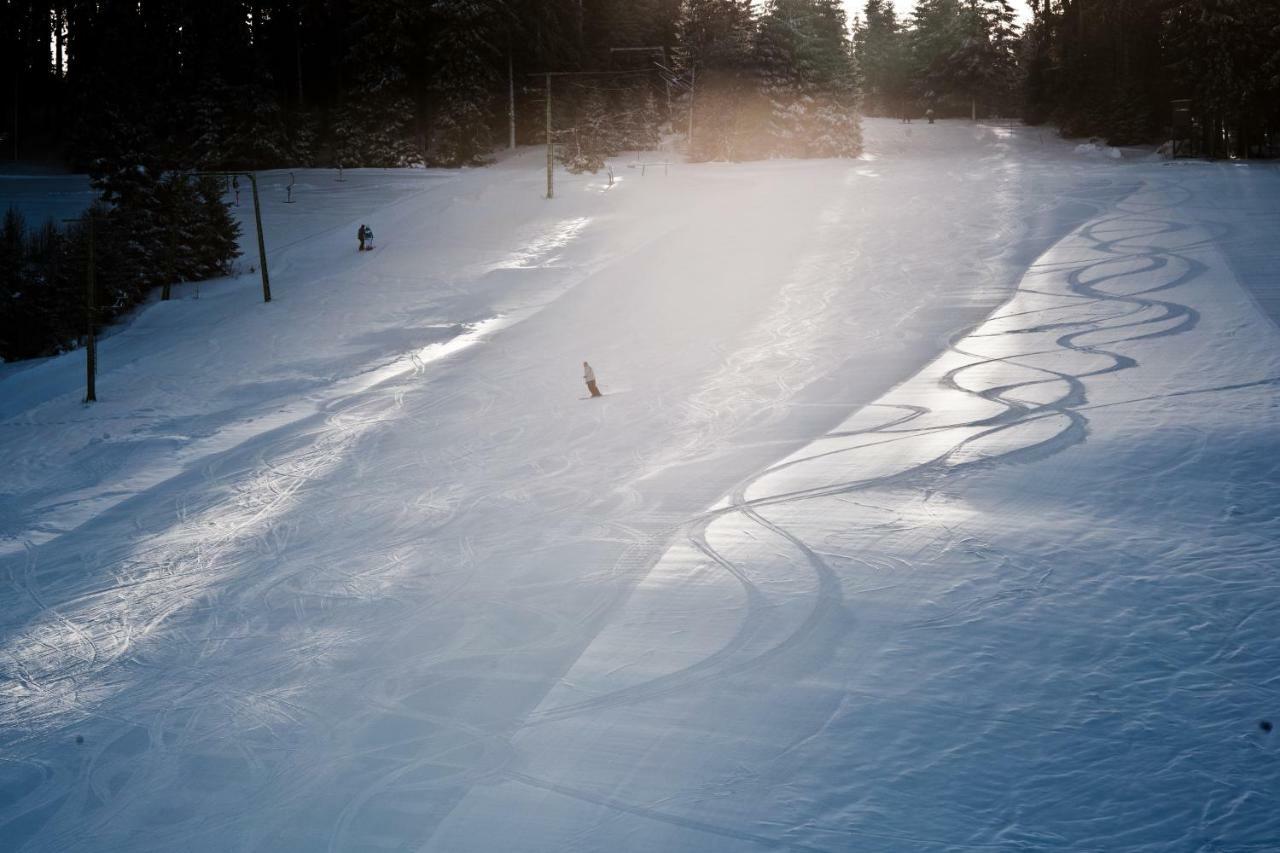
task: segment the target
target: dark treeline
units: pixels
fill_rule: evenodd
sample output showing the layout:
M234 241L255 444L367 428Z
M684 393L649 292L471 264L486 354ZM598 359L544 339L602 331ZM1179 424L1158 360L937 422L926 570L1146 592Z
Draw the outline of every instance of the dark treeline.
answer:
M585 1L496 0L492 2L401 0L29 0L6 3L5 54L14 58L16 86L4 87L5 115L17 115L19 156L59 155L80 168L119 153L112 133L137 133L158 157L187 167L262 168L284 165L405 165L423 160L429 147L443 163L460 164L481 156L475 139L490 140L498 91L505 87L509 58L519 69L567 64L585 43Z
M1021 72L1018 59L1020 41L1013 11L1008 0L919 0L910 14L899 18L890 0L867 0L853 35L867 111L875 115L913 116L932 109L938 116L1017 116L1021 105Z
M57 157L86 168L131 146L182 167L259 168L287 165L461 165L482 162L495 145L507 141L508 96L515 89L518 140L540 142L543 132L542 71L648 70L630 80L566 80L554 104L567 159L590 167L601 151L651 141L658 125L683 132L693 102L694 157L724 158L841 153L856 149L856 98L861 91L867 112L891 115L931 108L943 115L1017 115L1058 124L1069 135L1102 135L1118 142L1153 140L1169 132L1173 98L1191 99L1196 141L1208 154L1259 154L1271 143L1280 91L1280 0L1034 0L1034 20L1020 33L1008 0L920 0L900 16L888 0L862 2L852 33L839 0L396 0L5 0L0 33L7 82L0 90L6 153L28 158ZM665 82L652 60L670 69Z
M139 302L155 284L225 273L235 256L237 232L217 180L195 178L192 171L303 166L475 165L509 142L541 143L547 126L546 72L580 72L552 78L551 119L561 161L573 171L598 170L611 153L657 147L667 133L696 160L856 156L861 150L859 115L1017 116L1058 125L1066 135L1100 136L1115 144L1176 140L1180 150L1217 156L1275 156L1280 115L1280 0L1033 0L1033 20L1020 32L1009 0L919 0L902 16L888 0L864 0L852 24L838 0L190 0L0 0L0 148L14 159L58 160L89 172L104 201L97 210L104 319ZM84 252L84 230L24 223L16 214L5 219L0 259L0 357L8 359L58 351L74 342ZM1174 99L1190 102L1175 120Z
M1276 132L1280 129L1280 0L1035 0L1035 20L1027 31L1025 48L1027 116L1031 121L1052 121L1068 135L1099 135L1119 144L1178 138L1194 152L1214 156L1277 156ZM1176 128L1171 106L1173 99L1188 99L1193 126Z
M860 91L867 112L890 115L934 109L939 115L1017 115L1058 124L1069 135L1103 135L1116 142L1155 140L1170 132L1172 99L1191 98L1197 144L1210 154L1259 154L1271 143L1280 91L1280 0L1034 0L1034 20L1020 33L1009 0L918 0L907 14L896 14L891 0L866 0L851 30L837 0L453 0L4 0L3 51L11 84L0 88L9 155L62 158L81 168L118 156L130 133L161 161L189 167L258 168L287 165L462 165L483 162L495 144L506 143L509 89L515 89L518 140L535 143L544 137L541 71L646 70L633 78L565 80L556 94L556 120L567 162L590 168L608 150L651 142L659 126L684 132L693 100L694 157L730 159L844 153L858 148L855 109ZM653 61L663 62L674 81L664 81Z
M1018 34L1007 0L919 0L910 14L899 18L889 0L867 0L854 33L867 111L892 116L932 108L943 114L1023 116L1029 123L1055 123L1066 136L1099 136L1117 145L1178 139L1179 150L1216 156L1276 156L1280 121L1280 0L1032 0L1033 20ZM1187 100L1186 122L1175 122L1173 100Z
M759 145L753 154L800 153L799 136L857 131L847 23L839 0L774 0L754 11L747 0L203 0L5 0L4 51L15 83L0 92L12 147L19 157L59 157L86 169L102 158L118 159L131 134L162 162L204 168L264 168L287 165L463 165L483 162L495 143L507 140L508 98L515 88L519 141L541 141L544 130L541 71L642 70L634 79L568 80L556 94L557 123L575 134L562 138L571 152L648 140L680 110L683 128L696 61L704 63L713 80L735 90L734 113L747 92L726 82L750 73L753 102L740 107L764 123L752 128L753 139L767 131L783 142ZM642 114L645 125L612 140L619 123L605 118ZM787 112L807 112L811 103L822 127L800 128ZM711 33L728 20L728 31Z

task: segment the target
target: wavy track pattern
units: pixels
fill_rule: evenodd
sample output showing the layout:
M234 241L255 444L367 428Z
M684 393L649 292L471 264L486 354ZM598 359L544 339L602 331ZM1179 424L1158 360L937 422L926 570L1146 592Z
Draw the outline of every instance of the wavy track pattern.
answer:
M970 467L1015 464L1046 458L1086 441L1090 433L1089 382L1140 367L1124 345L1189 332L1200 322L1197 310L1174 299L1176 292L1200 278L1208 267L1194 256L1221 236L1155 214L1186 201L1177 185L1148 185L1109 213L1096 218L1053 248L1028 273L1014 299L976 330L954 336L943 355L917 378L889 394L871 408L890 415L872 426L837 429L820 441L739 484L726 503L685 523L683 538L741 585L746 597L744 617L732 637L708 657L672 672L585 699L538 709L527 722L534 726L655 699L794 656L793 667L812 653L815 633L838 630L843 594L837 573L819 550L768 517L768 510L841 495L847 499L887 486L928 491L932 482ZM808 614L794 625L765 625L775 604L759 571L749 563L733 560L708 544L708 529L727 522L748 538L752 529L785 543L812 575ZM891 452L903 462L886 470L881 458ZM952 413L976 408L980 415L957 419ZM832 469L851 475L831 480ZM761 648L762 635L774 640Z

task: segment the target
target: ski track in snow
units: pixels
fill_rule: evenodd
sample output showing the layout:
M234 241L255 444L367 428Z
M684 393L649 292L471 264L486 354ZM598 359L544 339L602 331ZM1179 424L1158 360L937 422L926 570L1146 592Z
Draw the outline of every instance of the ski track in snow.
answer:
M918 141L885 124L883 162L848 169L771 307L731 336L667 345L721 349L686 397L642 387L583 414L539 402L527 414L507 404L514 389L546 395L545 378L533 365L504 375L506 349L548 345L547 306L578 330L613 298L572 291L608 261L585 252L559 281L507 299L490 325L448 324L454 336L369 365L237 439L215 438L129 490L63 497L69 518L0 560L12 605L0 628L0 830L26 850L298 849L544 850L1267 849L1280 827L1264 803L1279 783L1270 748L1229 732L1245 698L1274 706L1279 691L1256 648L1278 604L1260 569L1276 556L1274 455L1223 442L1233 423L1210 418L1216 400L1244 425L1274 411L1280 364L1274 345L1241 370L1231 338L1262 335L1220 252L1232 231L1187 213L1197 199L1176 169L1145 168L1141 178L1091 165L1076 193L1001 210L999 234L956 220L952 237L995 249L973 260L970 283L1005 276L1001 246L1037 244L1036 217L1087 220L1027 269L1015 295L980 325L953 333L941 355L867 406L835 405L817 435L787 427L796 410L829 405L820 377L840 368L841 340L855 333L891 347L889 335L853 319L934 270L888 259L859 306L844 291L868 242L842 245L861 182L883 180ZM1128 504L1147 501L1175 519L1191 512L1166 491L1214 484L1214 465L1230 465L1228 531L1210 545L1145 533ZM467 276L541 275L604 220L576 214L521 231L520 247L465 258ZM610 437L643 415L658 425L623 459ZM658 242L681 240L678 223L629 238L633 258ZM410 236L379 227L379 262ZM1105 622L1071 621L1077 599L1093 604ZM1152 551L1177 570L1151 585ZM989 292L954 312L953 330L989 299ZM1065 537L1033 513L1063 511ZM550 344L570 366L583 344ZM318 266L297 254L279 278ZM1044 643L1041 672L1020 652ZM1200 715L1180 704L1191 694L1214 709ZM561 420L562 442L548 442L547 418ZM606 495L593 469L616 472ZM688 501L725 499L691 515ZM407 281L393 265L379 280ZM1222 560L1253 572L1222 574Z
M687 777L661 785L681 793L664 808L555 781L526 768L541 761L558 778L575 775L564 769L563 743L576 740L576 750L609 752L644 713L638 706L703 688L734 691L733 675L795 681L796 673L812 670L828 644L838 643L857 601L846 601L839 573L807 537L825 532L813 501L858 499L880 514L866 528L883 527L895 496L910 491L924 496L973 467L987 471L1044 460L1089 440L1093 408L1126 405L1125 401L1091 404L1089 389L1100 380L1143 368L1125 345L1183 335L1196 329L1201 313L1176 297L1209 270L1197 256L1223 240L1222 230L1190 225L1175 212L1191 199L1175 182L1149 181L1140 191L1054 248L1030 270L1015 298L978 329L953 338L946 356L866 412L884 411L888 419L872 426L833 431L812 450L794 455L739 485L725 504L681 527L687 545L665 555L670 576L687 575L699 554L741 588L738 626L713 653L660 675L637 680L624 673L635 649L656 660L682 657L656 627L672 596L659 579L651 596L634 603L635 616L615 621L546 703L529 716L515 743L528 759L504 777L519 786L693 831L674 844L682 849L720 849L711 838L796 850L885 849L1001 849L1028 844L1077 849L1142 849L1162 837L1165 805L1152 807L1154 824L1093 827L1087 836L1019 834L966 843L959 836L882 833L858 825L808 829L795 837L742 830L754 820L748 812L730 808L737 820L710 821L700 817L708 803ZM907 626L916 630L956 627L1003 603L1036 595L1044 575L1004 593ZM474 832L478 816L500 820L496 834L513 829L497 816L556 806L516 794L492 803L485 798L457 824ZM1228 815L1229 831L1200 829L1237 849L1264 849L1273 821L1258 829ZM597 789L646 788L626 763L602 770L585 757L575 763L600 774ZM1246 782L1229 782L1212 763L1184 756L1188 772L1214 780L1241 802L1257 797ZM1280 373L1250 381L1176 392L1211 396L1280 386ZM446 832L429 849L482 849L495 838ZM540 741L537 729L610 713L598 730L559 731ZM1087 732L1070 726L1072 733L1120 750L1134 750L1133 734ZM575 846L556 826L531 841L531 849L569 849ZM1208 669L1204 676L1275 701L1275 688L1244 684ZM661 740L636 723L630 755L660 748ZM990 547L949 526L945 536L963 548L985 556ZM1024 729L1036 722L986 712L987 725ZM775 541L780 561L761 561L761 540ZM812 574L801 596L794 587L797 566ZM877 458L890 447L900 463L887 472ZM850 479L831 481L834 457ZM981 415L961 421L953 413L976 410ZM715 704L704 698L689 701L692 708Z
M842 601L835 573L822 557L801 539L768 520L762 511L815 499L869 492L884 486L917 487L968 466L1020 462L1047 457L1086 440L1089 431L1087 379L1139 367L1137 360L1109 348L1133 341L1179 334L1195 327L1199 314L1187 305L1147 297L1178 288L1201 275L1205 266L1188 254L1141 244L1187 228L1174 222L1144 222L1122 204L1120 212L1084 229L1077 239L1101 259L1084 265L1071 264L1063 277L1050 261L1030 278L1046 277L1043 287L1066 286L1057 290L1022 288L1017 299L978 330L951 342L950 351L966 362L943 372L937 383L945 389L999 405L1002 411L964 422L915 427L913 422L950 411L896 402L873 405L906 412L883 425L835 433L844 446L789 458L736 488L728 505L689 522L681 531L688 542L741 583L749 603L742 624L729 644L691 667L615 693L533 713L530 723L560 719L604 707L644 700L727 672L756 666L802 642ZM706 543L709 526L734 516L785 540L813 568L813 605L803 623L764 651L734 660L751 635L759 632L758 617L769 605L750 574ZM910 465L887 474L776 493L767 487L771 475L837 454L854 458L848 465L856 470L862 457L888 444L908 444L914 441L926 447ZM1107 365L1078 373L1037 365L1032 360L1066 353L1100 356ZM1039 377L976 388L966 387L961 377L993 365ZM1044 402L1026 402L1016 394L1047 385L1051 392ZM1018 433L1044 422L1047 435L1019 441ZM1127 295L1112 293L1129 275L1138 279L1137 288ZM1157 269L1170 280L1152 286L1148 277ZM1188 253L1213 242L1208 238L1183 247ZM1021 310L1040 296L1050 307ZM1253 385L1280 385L1279 375ZM984 442L994 446L990 453L972 450ZM1105 346L1078 341L1106 337ZM986 344L1000 355L977 353ZM1108 316L1104 311L1113 305L1121 310ZM1025 345L1009 347L1009 338Z

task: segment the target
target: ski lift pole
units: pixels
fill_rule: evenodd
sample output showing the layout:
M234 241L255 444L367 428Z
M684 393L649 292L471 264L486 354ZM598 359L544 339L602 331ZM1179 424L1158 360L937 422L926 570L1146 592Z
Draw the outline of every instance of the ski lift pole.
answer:
M545 78L546 116L547 170L547 191L546 198L550 199L554 198L554 150L552 118L552 77L560 76L571 77L612 76L635 74L646 74L650 71L587 71L571 72L561 71L559 72L531 72L528 76Z
M508 56L509 97L508 108L509 130L509 150L515 151L516 146L516 137L515 84L513 59L510 47L508 47Z
M545 81L546 113L547 173L546 177L547 183L546 199L554 199L554 148L552 132L552 101L551 74L547 73Z
M269 276L260 208L260 202L256 174L251 172L236 172L200 171L192 173L198 176L221 177L230 177L245 176L250 180L253 200L259 257L259 264L263 293L263 301L269 303L271 299Z
M260 261L260 268L263 292L263 302L268 304L271 300L269 277L260 209L258 186L255 173L246 173L251 183L254 206L255 220Z
M691 65L690 70L689 99L688 133L687 138L687 146L691 159L693 155L694 137L694 106L696 75L696 68Z

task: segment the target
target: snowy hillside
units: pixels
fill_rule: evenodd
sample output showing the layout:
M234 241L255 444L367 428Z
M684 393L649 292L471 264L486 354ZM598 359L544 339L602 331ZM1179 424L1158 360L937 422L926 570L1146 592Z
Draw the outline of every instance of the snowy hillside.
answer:
M867 120L863 160L615 167L616 178L560 175L556 200L541 199L540 151L523 151L486 170L297 172L296 204L282 204L287 173L263 176L274 302L261 304L256 274L181 288L175 301L151 304L100 345L99 403L84 407L82 352L0 372L0 848L27 851L227 851L1268 850L1280 844L1278 740L1258 723L1280 719L1280 592L1280 301L1273 281L1280 182L1273 168L1088 158L1032 129ZM606 397L584 400L582 361L593 364ZM375 251L355 251L359 223L376 230Z

